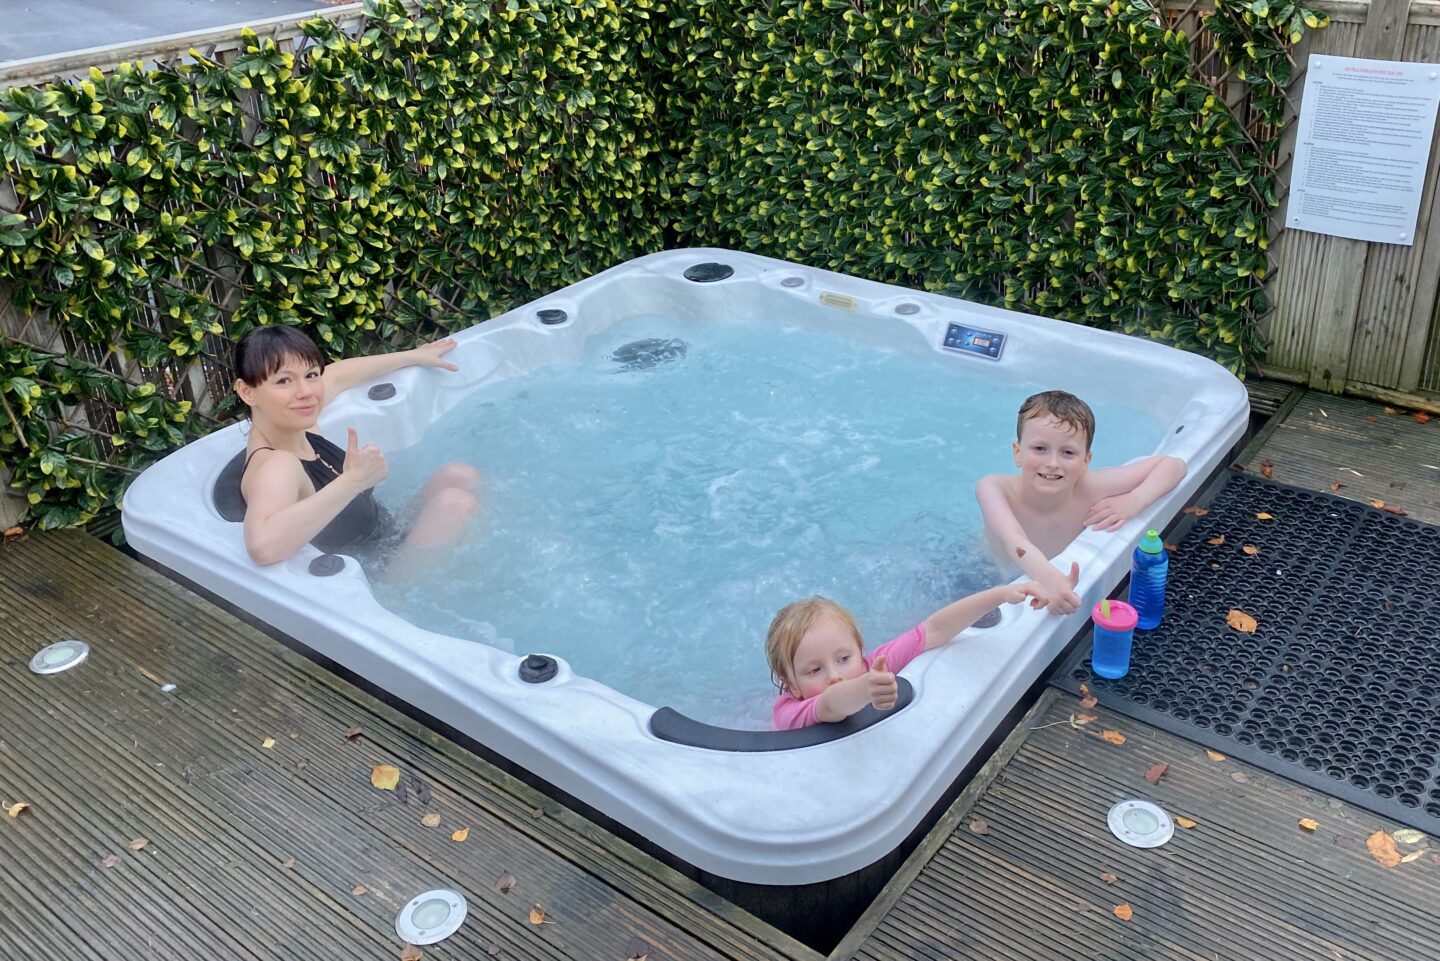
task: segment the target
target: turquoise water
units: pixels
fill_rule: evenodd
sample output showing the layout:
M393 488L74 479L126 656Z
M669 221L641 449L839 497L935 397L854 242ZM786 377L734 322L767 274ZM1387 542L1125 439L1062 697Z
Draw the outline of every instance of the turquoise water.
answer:
M698 325L646 315L622 322L591 341L579 365L556 365L481 389L429 428L419 446L391 456L391 476L377 492L392 508L404 504L436 467L449 460L469 461L486 474L485 509L470 539L419 580L376 585L379 601L406 619L433 631L566 658L576 671L655 707L668 705L702 721L749 728L767 728L773 695L762 646L769 620L784 603L820 592L851 609L872 647L907 629L951 600L1001 580L981 543L973 485L982 474L1013 469L1010 450L1018 404L1043 384L1008 385L986 378L985 362L962 356L906 357L836 337L775 325ZM1155 450L1163 425L1141 412L1093 400L1099 425L1094 464L1115 464Z

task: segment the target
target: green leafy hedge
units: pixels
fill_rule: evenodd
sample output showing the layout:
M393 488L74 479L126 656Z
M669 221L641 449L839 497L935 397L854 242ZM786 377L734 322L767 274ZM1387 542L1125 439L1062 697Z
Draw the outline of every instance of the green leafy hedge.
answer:
M0 218L0 275L21 312L49 311L73 344L118 345L169 391L12 341L0 356L0 394L15 406L13 418L0 411L0 458L30 496L32 517L42 528L83 523L117 499L126 475L93 465L105 461L136 468L208 426L181 399L190 389L182 371L198 353L219 359L221 385L230 342L258 323L303 325L334 355L412 342L478 320L660 245L663 226L648 216L647 202L666 175L655 137L654 52L649 0L433 4L412 17L395 0L385 0L358 37L323 19L304 27L315 43L296 58L247 33L245 51L228 65L204 59L166 71L127 65L76 84L0 93L0 155L19 195L18 210ZM89 430L56 428L79 409L93 413ZM92 429L118 409L108 430Z
M1265 311L1267 213L1275 205L1275 135L1256 144L1197 68L1192 42L1147 0L956 0L949 2L798 0L773 4L715 0L695 7L681 84L695 137L676 170L685 192L675 214L681 236L1147 336L1211 356L1238 372L1260 352L1254 319ZM1278 132L1292 66L1285 47L1322 18L1294 4L1221 3L1208 28L1220 53L1213 66L1253 85L1249 109L1259 130Z
M1188 39L1148 2L844 0L449 0L410 13L396 0L378 0L358 36L322 19L304 26L312 42L295 57L250 34L236 59L146 70L135 63L72 85L0 92L0 155L19 202L0 210L0 275L20 312L46 314L63 330L66 350L0 333L0 460L31 500L33 521L45 527L84 523L117 500L127 474L214 424L193 402L224 392L229 343L257 323L303 325L335 355L410 343L486 317L622 260L669 245L726 245L1146 335L1211 355L1237 371L1257 356L1274 156L1292 43L1323 18L1296 6L1225 0L1207 23L1219 66L1252 85L1248 134L1202 75Z

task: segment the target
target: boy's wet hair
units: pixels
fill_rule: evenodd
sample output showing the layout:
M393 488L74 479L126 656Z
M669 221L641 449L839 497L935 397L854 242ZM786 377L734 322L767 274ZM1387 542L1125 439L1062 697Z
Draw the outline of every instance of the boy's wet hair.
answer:
M252 387L258 387L283 366L288 359L295 359L306 365L324 368L326 359L317 346L306 334L291 326L277 325L254 328L242 338L234 349L233 364L236 377Z
M1024 423L1031 418L1049 417L1069 427L1084 437L1086 453L1090 451L1095 429L1095 417L1089 405L1075 395L1064 391L1052 390L1031 395L1021 405L1017 420L1017 441L1023 432Z
M836 602L818 595L786 605L773 618L767 634L765 645L767 658L774 682L783 691L787 689L797 649L806 632L824 615L834 617L846 626L854 637L858 646L863 650L861 635L852 615Z

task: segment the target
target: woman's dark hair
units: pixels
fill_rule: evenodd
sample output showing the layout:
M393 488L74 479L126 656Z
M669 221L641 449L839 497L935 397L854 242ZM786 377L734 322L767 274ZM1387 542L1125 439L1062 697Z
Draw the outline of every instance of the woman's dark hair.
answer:
M258 387L283 366L287 359L294 358L306 364L325 367L325 358L317 346L307 335L293 327L278 325L257 327L245 335L235 347L233 361L236 377L252 387Z

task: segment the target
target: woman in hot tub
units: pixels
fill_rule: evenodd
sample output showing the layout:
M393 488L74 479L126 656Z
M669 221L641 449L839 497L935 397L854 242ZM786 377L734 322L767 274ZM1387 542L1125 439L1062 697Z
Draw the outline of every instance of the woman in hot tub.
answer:
M236 393L249 406L251 423L239 488L245 504L244 541L253 562L264 566L289 559L310 542L325 552L361 553L393 564L411 562L423 552L456 542L479 503L474 492L482 475L472 466L453 462L439 469L421 489L415 521L404 530L374 498L371 489L388 475L387 459L373 443L361 445L355 428L348 428L348 446L344 450L313 431L326 398L362 382L410 365L458 370L442 356L456 345L448 337L409 351L340 360L328 365L315 343L292 326L269 326L252 329L235 348Z

